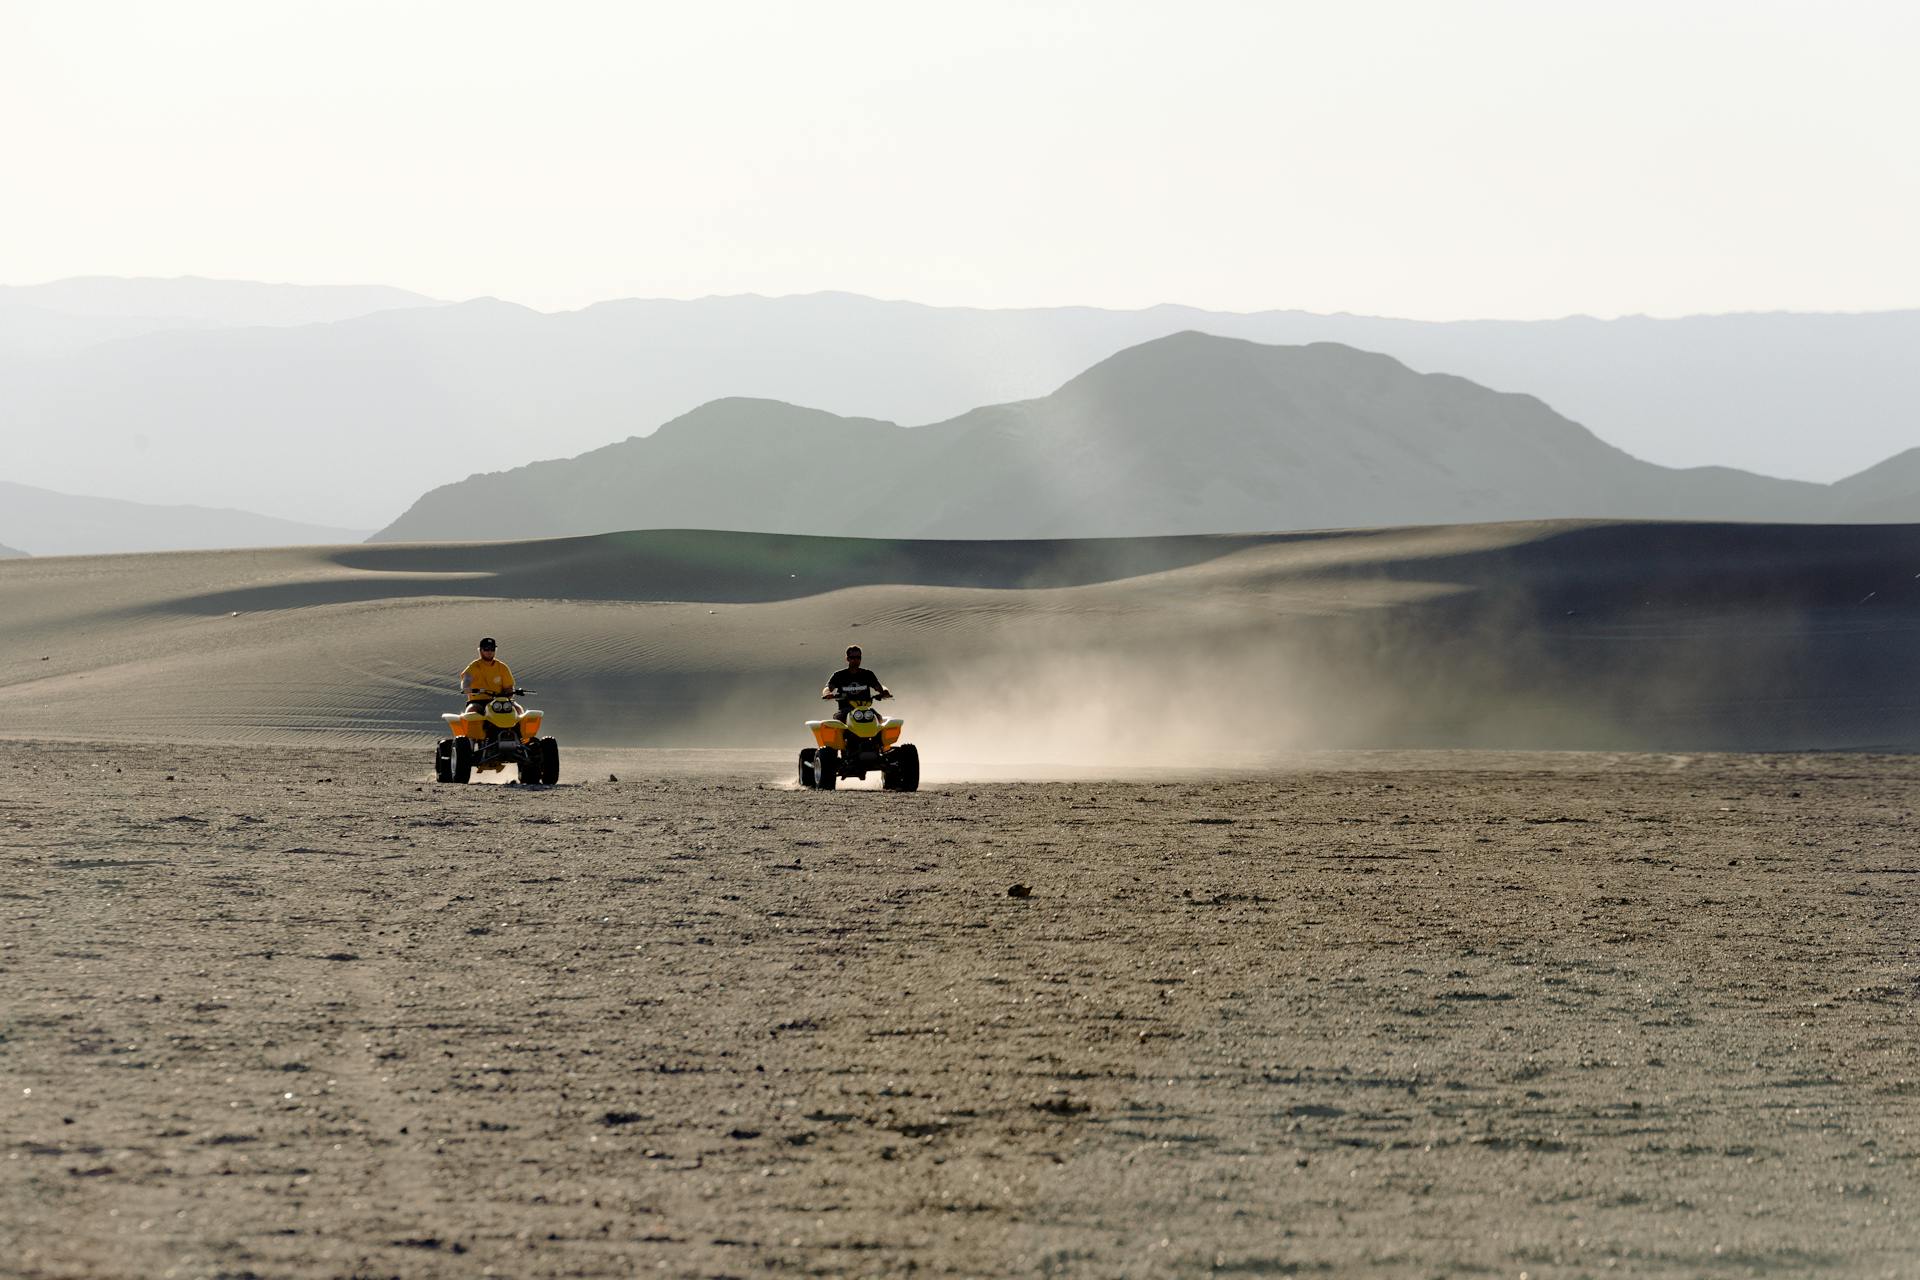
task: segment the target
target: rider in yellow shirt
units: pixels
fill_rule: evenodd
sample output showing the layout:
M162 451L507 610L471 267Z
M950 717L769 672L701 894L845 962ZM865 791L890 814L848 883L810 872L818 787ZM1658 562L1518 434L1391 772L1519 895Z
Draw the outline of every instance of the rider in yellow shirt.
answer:
M468 710L482 709L492 697L511 694L516 687L513 676L507 665L495 659L496 643L492 637L483 637L479 642L479 657L462 671L460 681L462 694L468 701Z

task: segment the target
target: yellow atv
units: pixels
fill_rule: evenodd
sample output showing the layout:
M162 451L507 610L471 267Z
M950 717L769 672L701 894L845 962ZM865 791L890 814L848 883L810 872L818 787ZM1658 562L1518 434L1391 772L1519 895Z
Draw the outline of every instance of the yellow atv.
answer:
M436 746L435 773L437 782L466 784L474 771L497 772L511 764L517 767L520 782L525 785L554 785L559 777L559 748L555 738L538 736L544 713L522 707L514 698L534 691L527 689L516 689L507 694L494 695L483 709L474 708L462 713L442 713L442 718L452 736L441 740Z
M798 765L799 783L804 787L832 790L840 777L864 779L871 770L881 771L885 790L917 792L921 769L916 745L898 742L904 723L901 718L883 717L874 709L875 692L867 686L849 685L838 691L840 698L851 705L844 722L833 719L806 721L817 745L800 750Z

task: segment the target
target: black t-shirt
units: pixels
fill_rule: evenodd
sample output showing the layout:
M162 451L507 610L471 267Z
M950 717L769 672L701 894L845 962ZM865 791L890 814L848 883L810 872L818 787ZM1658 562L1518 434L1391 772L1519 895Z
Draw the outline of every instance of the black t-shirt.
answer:
M827 687L837 692L849 686L866 685L876 698L883 687L875 674L863 667L851 667L832 673L827 682ZM845 699L839 699L842 709L849 705Z

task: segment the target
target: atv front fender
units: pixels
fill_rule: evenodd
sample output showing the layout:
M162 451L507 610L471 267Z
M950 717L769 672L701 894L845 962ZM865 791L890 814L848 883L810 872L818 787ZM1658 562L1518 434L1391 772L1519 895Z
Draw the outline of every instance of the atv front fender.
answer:
M458 713L441 713L441 719L446 723L448 732L455 737L462 737L478 742L483 741L485 737L484 727L485 721L483 716Z

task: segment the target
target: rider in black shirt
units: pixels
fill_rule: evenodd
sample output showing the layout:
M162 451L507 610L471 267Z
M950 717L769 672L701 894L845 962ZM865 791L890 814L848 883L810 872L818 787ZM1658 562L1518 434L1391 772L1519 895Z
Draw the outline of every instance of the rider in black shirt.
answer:
M831 674L822 692L822 698L836 700L837 712L833 718L844 721L852 702L838 696L840 690L850 686L865 686L871 689L876 700L891 697L891 692L882 685L876 675L861 665L862 651L858 646L851 646L846 650L847 668Z

